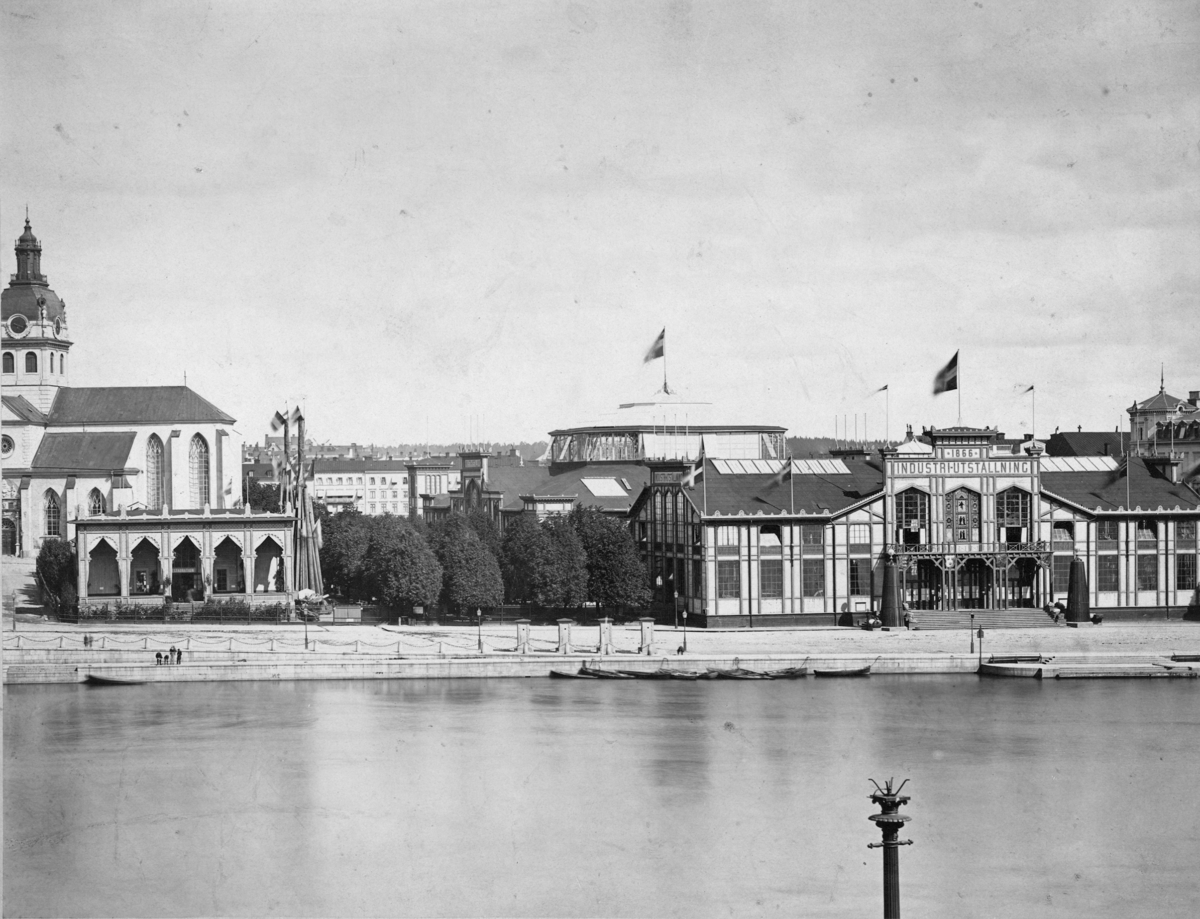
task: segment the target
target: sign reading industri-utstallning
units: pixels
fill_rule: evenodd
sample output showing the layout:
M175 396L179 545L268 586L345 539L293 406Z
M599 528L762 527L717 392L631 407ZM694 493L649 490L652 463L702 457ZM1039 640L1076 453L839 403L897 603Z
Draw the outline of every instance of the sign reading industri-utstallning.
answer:
M962 476L985 475L1025 476L1032 474L1032 460L987 459L970 461L936 460L910 460L894 461L890 463L890 471L893 476Z

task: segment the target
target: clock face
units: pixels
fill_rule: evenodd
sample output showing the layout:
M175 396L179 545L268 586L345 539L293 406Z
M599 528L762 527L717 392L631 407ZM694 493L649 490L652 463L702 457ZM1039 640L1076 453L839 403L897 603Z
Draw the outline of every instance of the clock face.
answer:
M56 318L54 322L54 332L56 336L61 337L63 329L63 326L61 318Z
M15 335L21 335L27 330L27 321L23 315L15 314L9 319L9 328L11 333Z

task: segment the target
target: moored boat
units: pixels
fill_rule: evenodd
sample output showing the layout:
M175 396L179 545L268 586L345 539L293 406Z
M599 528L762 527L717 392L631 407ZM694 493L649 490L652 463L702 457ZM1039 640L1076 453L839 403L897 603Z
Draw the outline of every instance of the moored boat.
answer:
M119 685L144 685L146 681L142 680L123 679L114 677L103 676L92 673L88 673L84 681L93 685L102 685L106 686Z
M549 674L551 678L593 679L596 679L595 675L581 672L576 672L557 670L552 669Z
M870 676L871 664L863 667L855 668L825 669L818 669L814 668L813 673L814 677L863 677Z
M592 668L585 665L580 668L580 674L599 678L614 679L634 679L627 674L613 670L606 670L598 668Z

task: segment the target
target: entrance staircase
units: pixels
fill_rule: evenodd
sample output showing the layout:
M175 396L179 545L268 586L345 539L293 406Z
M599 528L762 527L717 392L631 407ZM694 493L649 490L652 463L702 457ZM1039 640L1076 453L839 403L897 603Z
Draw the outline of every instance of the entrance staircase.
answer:
M1050 615L1037 608L1012 608L1006 609L950 610L912 610L911 614L917 630L962 629L967 630L972 627L972 613L975 628L991 629L1014 628L1053 628L1058 626Z
M0 592L5 616L11 616L15 613L43 615L45 610L41 603L40 591L36 582L36 559L11 556L3 556L0 571Z

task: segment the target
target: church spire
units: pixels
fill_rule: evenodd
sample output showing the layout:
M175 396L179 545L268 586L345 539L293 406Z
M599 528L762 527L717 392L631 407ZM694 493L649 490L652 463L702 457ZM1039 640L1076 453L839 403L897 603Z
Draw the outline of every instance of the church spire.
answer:
M40 267L41 245L32 232L30 221L27 212L24 231L15 243L15 248L17 271L11 278L12 282L43 285L47 284L47 279L41 272Z

